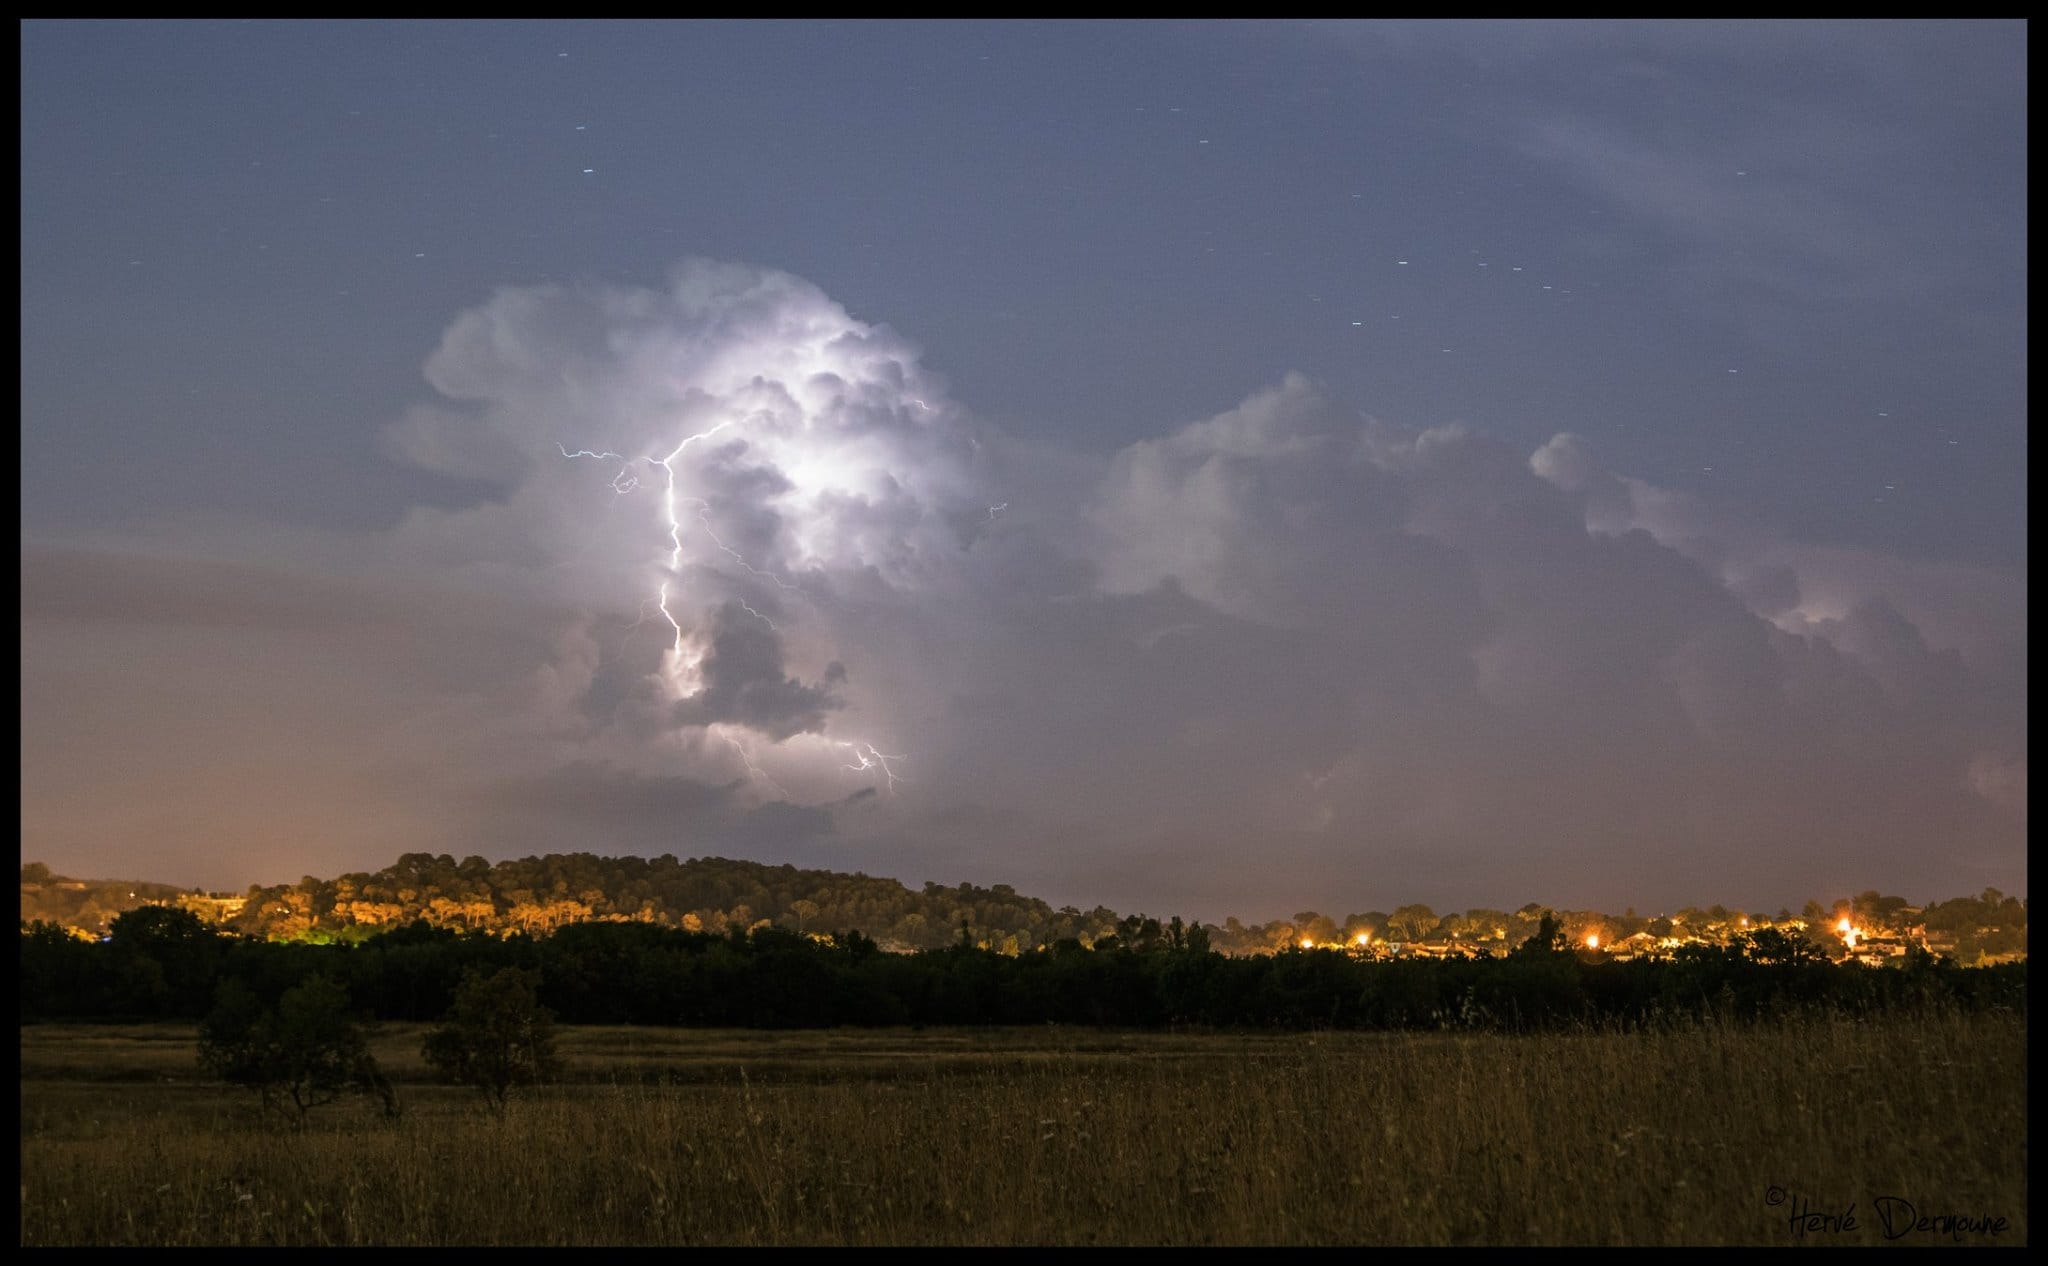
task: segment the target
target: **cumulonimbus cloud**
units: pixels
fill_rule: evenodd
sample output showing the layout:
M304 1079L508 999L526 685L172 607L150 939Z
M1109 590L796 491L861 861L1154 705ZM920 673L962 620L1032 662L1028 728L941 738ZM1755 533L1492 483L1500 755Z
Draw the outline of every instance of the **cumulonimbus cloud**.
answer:
M953 404L904 339L853 317L800 279L731 265L689 264L663 289L543 287L502 291L452 326L427 373L450 403L413 412L393 431L393 449L439 469L511 481L501 504L409 522L399 535L445 555L479 524L525 541L528 566L640 631L636 680L560 759L701 761L700 777L750 778L760 799L827 803L876 771L863 750L898 753L907 792L869 826L889 839L930 838L950 816L987 810L1016 831L990 850L1032 856L1047 873L1169 849L1203 859L1256 847L1358 864L1542 871L1532 858L1591 857L1642 875L1711 868L1703 857L1762 867L1796 836L1821 868L1855 869L1871 853L1898 869L1927 846L1906 823L1949 820L1991 854L2017 830L2012 768L2024 769L2023 728L1958 650L1929 642L1896 589L1857 588L1766 530L1606 468L1570 433L1527 455L1456 426L1414 432L1373 420L1296 374L1216 416L1055 474ZM1048 830L1050 802L1086 828ZM663 731L698 732L664 748Z
M440 399L408 412L386 436L394 456L495 488L467 508L417 511L378 542L382 561L331 592L360 619L381 567L401 578L376 596L377 627L433 630L448 601L412 609L422 580L494 600L461 604L460 651L426 656L386 637L350 673L403 673L373 734L370 701L335 683L323 752L375 751L347 785L392 787L378 846L408 814L423 842L486 850L516 822L519 847L608 848L606 823L681 852L737 848L877 871L1004 880L1081 900L1255 915L1321 901L1765 902L1872 885L1934 896L2025 874L2024 580L1786 541L1754 521L1610 470L1568 433L1530 454L1456 426L1416 431L1370 418L1298 374L1254 391L1235 407L1099 459L1032 447L975 421L902 339L786 273L694 262L659 289L598 285L505 288L454 321L426 368ZM94 590L90 569L34 567L24 624L180 620L189 605ZM269 640L327 627L319 586L296 587L288 620L230 619L240 574L209 573L209 633L260 623ZM250 574L248 611L278 609L274 586Z

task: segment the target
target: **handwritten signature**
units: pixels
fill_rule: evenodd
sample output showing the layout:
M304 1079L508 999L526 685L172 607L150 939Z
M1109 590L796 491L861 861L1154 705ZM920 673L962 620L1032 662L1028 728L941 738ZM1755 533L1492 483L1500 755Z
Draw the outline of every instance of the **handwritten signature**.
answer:
M2010 1219L2006 1215L1950 1211L1924 1212L1911 1200L1903 1196L1887 1195L1873 1198L1869 1203L1876 1227L1885 1240L1897 1240L1910 1235L1946 1236L1955 1243L1974 1236L1996 1237L2010 1232ZM1764 1205L1781 1211L1789 1232L1795 1236L1842 1234L1865 1229L1866 1225L1857 1213L1857 1202L1851 1201L1837 1211L1773 1183L1764 1190Z

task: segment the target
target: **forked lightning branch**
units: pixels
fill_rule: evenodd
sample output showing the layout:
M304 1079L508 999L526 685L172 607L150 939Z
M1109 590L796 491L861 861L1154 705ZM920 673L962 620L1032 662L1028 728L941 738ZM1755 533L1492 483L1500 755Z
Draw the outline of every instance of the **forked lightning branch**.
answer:
M675 465L693 445L732 427L731 418L680 440L665 456L628 457L617 452L557 447L563 458L617 461L621 464L608 485L617 496L637 491L642 481L634 469L643 462L662 471L662 506L669 544L666 566L652 602L673 629L673 640L663 659L661 676L679 699L690 699L703 691L702 652L670 607L671 587L680 577L685 549L682 507L694 508L697 525L713 546L754 578L773 584L777 589L810 597L801 585L753 564L717 534L710 520L711 504L701 498L678 497ZM900 778L892 763L906 759L904 755L884 753L869 741L829 739L823 741L852 755L852 763L842 763L841 768L854 772L880 771L885 789L893 793ZM715 721L704 728L732 748L750 776L779 798L788 798L782 787L759 765L755 752L733 732L738 727ZM775 632L778 626L766 615L741 599L736 605Z

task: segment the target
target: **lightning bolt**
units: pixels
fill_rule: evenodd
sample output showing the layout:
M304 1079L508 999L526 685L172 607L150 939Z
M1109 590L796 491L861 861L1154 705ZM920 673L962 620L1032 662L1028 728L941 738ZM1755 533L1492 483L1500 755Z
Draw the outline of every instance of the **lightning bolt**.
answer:
M703 431L685 437L664 457L644 456L633 460L615 452L583 449L572 452L558 442L558 451L567 459L584 458L617 460L626 463L610 483L614 491L622 495L638 487L639 479L630 473L634 461L643 461L661 468L665 477L663 503L669 527L670 550L668 572L672 575L679 571L683 549L681 540L682 524L677 512L674 463L691 444L716 434L733 425L729 419ZM667 606L670 580L665 576L658 588L655 604L674 631L672 648L679 662L684 655L684 630Z
M572 452L558 442L558 449L564 458L577 458L610 459L627 463L610 483L615 493L622 495L633 490L639 483L639 478L630 473L631 460L620 454L606 451L579 450Z
M750 777L758 779L780 799L788 800L788 796L784 789L755 762L745 746L723 726L713 726L719 737L729 744L739 756Z
M740 567L757 577L767 580L782 589L808 595L800 585L786 581L772 573L754 567L740 554L724 542L716 533L709 522L710 504L699 499L691 499L699 506L698 519L706 534L720 550L735 560Z
M1007 509L1010 504L1006 502L996 505L988 506L988 521L994 521L999 513Z
M652 599L643 599L637 611L635 620L625 628L620 637L619 646L619 653L623 655L632 638L633 633L647 620L648 610L652 603Z
M623 463L608 485L620 496L635 490L641 481L632 471L637 462L659 467L663 471L662 502L670 546L667 569L652 600L644 601L632 628L644 621L651 604L673 629L669 670L670 682L686 694L685 680L694 675L702 656L690 653L684 629L669 607L670 585L681 569L684 526L679 506L694 505L699 526L714 545L750 574L782 589L811 597L800 585L757 567L719 537L709 520L711 505L701 498L677 498L675 464L689 447L735 425L732 418L685 437L664 456L627 457L614 451L570 450L558 442L558 450L565 459L613 460ZM900 780L890 762L906 760L904 755L884 753L867 741L827 740L852 753L854 762L841 767L858 773L879 769L891 794ZM750 777L758 780L779 798L788 799L787 793L754 759L747 747L723 724L706 727L735 751ZM775 631L780 628L766 615L741 599L737 605ZM920 400L911 401L929 412L932 407ZM990 507L990 518L1008 505Z
M835 745L853 751L856 764L842 766L851 771L862 772L879 767L886 780L886 789L892 794L899 779L888 762L906 759L902 755L882 753L871 744L862 742L835 741Z

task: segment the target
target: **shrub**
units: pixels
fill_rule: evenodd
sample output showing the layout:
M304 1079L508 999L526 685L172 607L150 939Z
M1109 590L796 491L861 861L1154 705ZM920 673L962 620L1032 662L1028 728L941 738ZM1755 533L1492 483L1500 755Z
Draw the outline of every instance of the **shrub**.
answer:
M251 991L231 978L216 993L216 1005L201 1026L200 1063L206 1071L230 1083L259 1089L265 1107L288 1111L297 1125L311 1108L331 1102L352 1089L378 1093L389 1115L398 1111L394 1093L371 1056L361 1027L350 1011L348 991L330 977L319 974L285 991L275 1007L265 1007Z
M511 1088L555 1079L562 1069L555 1051L552 1014L537 1002L538 972L506 967L487 977L474 968L466 970L442 1025L428 1033L423 1046L423 1057L450 1081L479 1087L495 1110L503 1110Z

